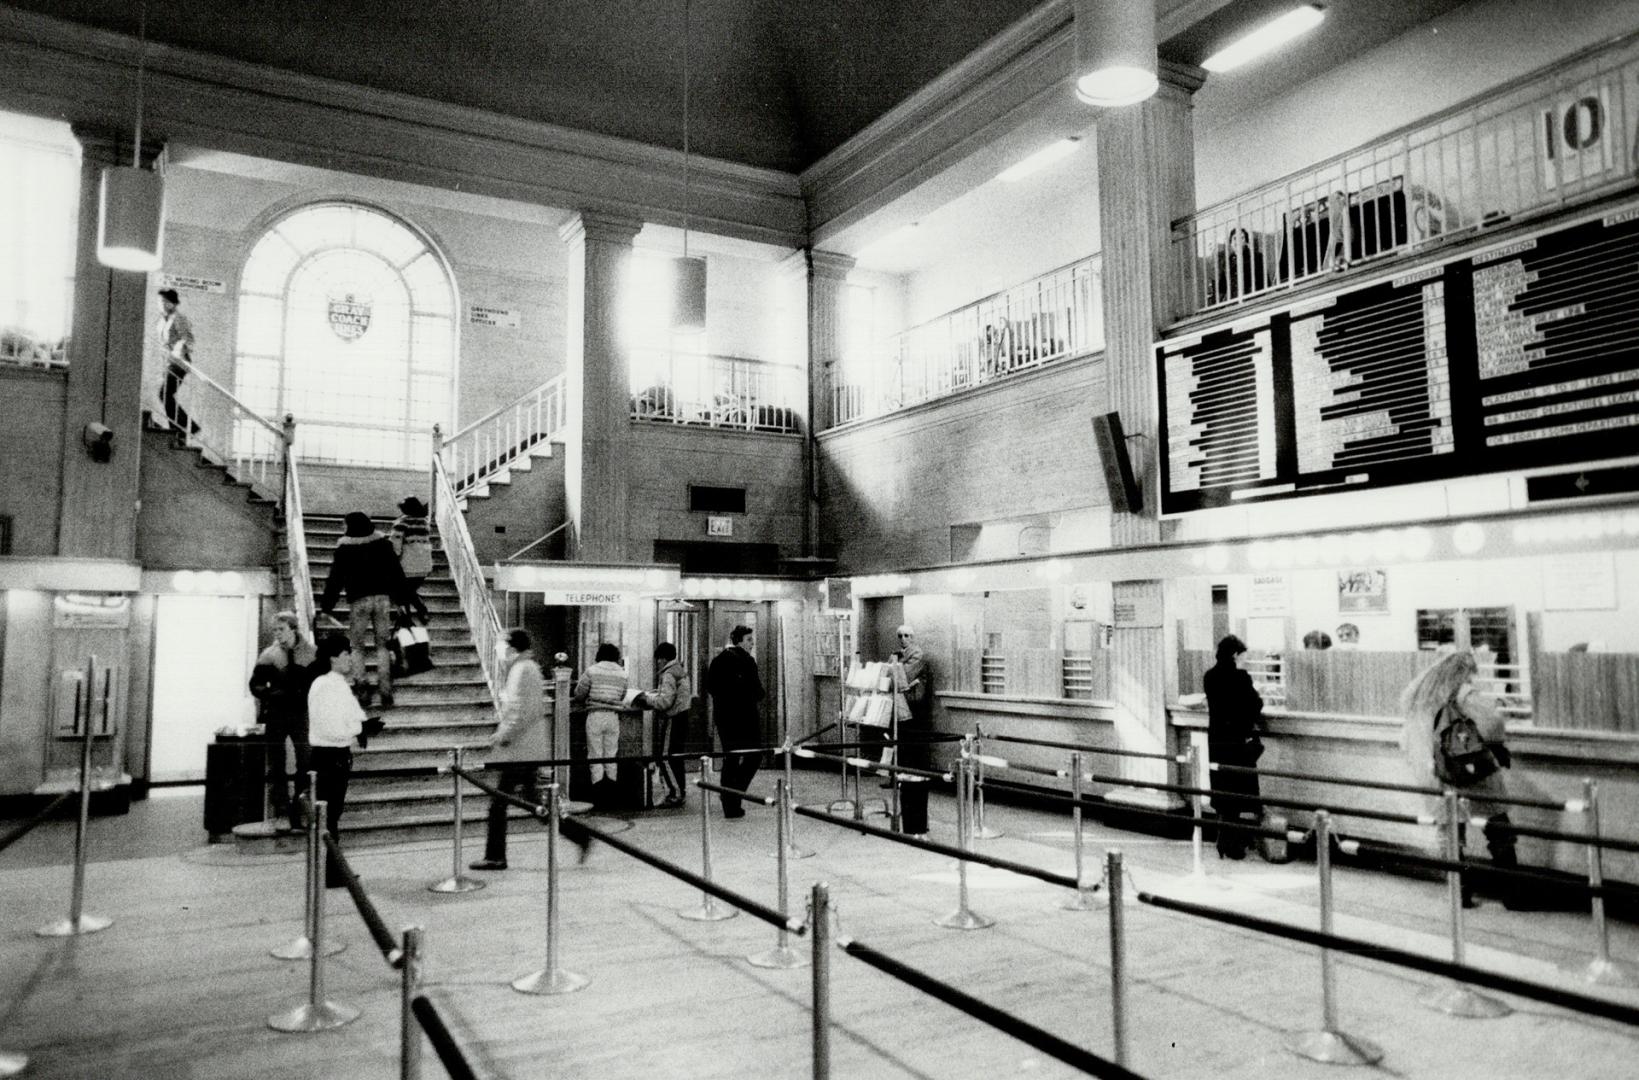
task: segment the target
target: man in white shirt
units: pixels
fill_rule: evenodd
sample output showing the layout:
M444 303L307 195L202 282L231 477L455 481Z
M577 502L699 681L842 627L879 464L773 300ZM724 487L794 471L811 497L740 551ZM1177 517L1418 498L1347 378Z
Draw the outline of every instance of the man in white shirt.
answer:
M353 692L349 678L354 666L354 657L347 637L335 633L319 641L313 670L318 674L308 690L309 760L316 777L315 799L326 802L326 825L332 838L339 842L338 826L344 805L352 763L352 742L363 730L366 716ZM325 887L334 888L345 885L339 865L327 850Z
M159 393L164 415L171 428L186 435L198 435L199 427L176 401L176 395L189 370L181 362L191 363L194 338L190 320L179 311L180 297L175 288L163 288L157 292L161 300L162 314L157 326L159 340L166 357L166 370Z

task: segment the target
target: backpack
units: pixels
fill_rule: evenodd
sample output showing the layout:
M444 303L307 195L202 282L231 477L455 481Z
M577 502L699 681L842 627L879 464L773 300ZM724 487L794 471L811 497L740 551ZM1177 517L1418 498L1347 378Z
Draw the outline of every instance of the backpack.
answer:
M1476 723L1463 712L1454 699L1442 706L1435 720L1435 745L1434 762L1436 776L1444 783L1459 787L1476 784L1497 772L1500 767L1498 759L1483 737Z
M398 542L400 567L406 578L425 578L431 574L433 567L432 544L430 536L424 532L401 534L395 538Z

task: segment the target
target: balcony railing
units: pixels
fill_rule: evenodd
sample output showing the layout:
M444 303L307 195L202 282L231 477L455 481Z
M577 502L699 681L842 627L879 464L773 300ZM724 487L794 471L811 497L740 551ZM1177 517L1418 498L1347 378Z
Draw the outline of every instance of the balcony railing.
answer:
M872 362L844 361L831 386L831 426L866 419L981 386L1015 374L1100 350L1103 346L1101 259L1093 255L955 310L890 338Z
M1639 99L1631 89L1639 75L1639 35L1630 35L1523 78L1378 141L1186 217L1174 226L1174 254L1182 262L1183 314L1235 306L1363 264L1386 261L1598 198L1635 183L1632 166Z
M631 399L631 416L635 420L757 432L797 433L803 376L800 367L744 358L675 352L661 349L634 349L631 358L632 384L636 389Z
M559 375L537 386L514 400L467 425L446 439L440 439L435 428L435 441L456 495L460 496L484 482L541 443L548 442L564 428L566 421L567 393L565 376Z

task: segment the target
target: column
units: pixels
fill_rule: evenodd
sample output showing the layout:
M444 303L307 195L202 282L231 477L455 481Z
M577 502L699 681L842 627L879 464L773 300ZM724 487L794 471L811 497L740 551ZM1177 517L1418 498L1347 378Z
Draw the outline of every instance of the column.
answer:
M1190 96L1202 83L1200 70L1163 63L1159 94L1137 107L1104 110L1098 119L1097 146L1108 408L1119 412L1144 500L1140 513L1114 513L1111 538L1117 548L1153 544L1167 539L1171 530L1159 518L1159 465L1154 358L1157 330L1177 314L1178 272L1171 254L1171 220L1195 210ZM1176 678L1176 657L1168 647L1166 597L1162 580L1121 581L1114 584L1114 605L1127 615L1114 628L1111 657L1113 694L1117 702L1117 734L1122 745L1133 749L1163 750L1167 741L1165 706ZM1122 774L1159 779L1159 763L1130 762Z
M115 138L102 132L75 129L82 151L74 307L63 430L63 461L58 551L62 557L134 559L141 456L142 363L145 339L152 329L145 324L150 281L146 274L111 270L96 261L101 171L104 165L129 164L130 140L126 139L118 162ZM82 441L84 426L92 421L104 424L114 432L112 461L93 462ZM144 165L151 164L159 149L144 147Z
M565 493L570 526L569 557L581 561L626 562L638 557L628 550L628 481L632 437L630 415L629 364L620 329L620 298L634 239L642 224L640 220L582 212L560 227L560 236L568 247L567 302L567 430L565 440ZM647 561L650 553L642 552L640 561Z
M835 423L835 387L839 381L844 335L842 323L844 292L847 276L856 264L855 258L809 248L805 252L807 263L807 344L809 371L808 494L805 504L805 555L817 555L819 525L818 502L820 463L818 453L817 431Z

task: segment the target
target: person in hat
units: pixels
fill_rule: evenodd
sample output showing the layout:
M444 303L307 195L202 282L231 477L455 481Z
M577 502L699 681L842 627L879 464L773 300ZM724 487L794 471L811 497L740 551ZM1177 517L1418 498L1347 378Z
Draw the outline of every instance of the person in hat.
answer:
M398 557L404 580L400 603L407 611L413 611L425 623L428 617L428 609L418 592L433 568L432 542L427 517L427 507L417 496L405 497L398 505L400 512L391 529L391 540Z
M392 633L392 598L403 593L403 574L391 541L376 529L368 515L357 510L344 516L345 534L338 542L318 607L328 616L343 593L348 601L348 637L358 661L351 672L353 687L363 700L368 701L369 688L363 676L367 632L373 631L377 673L377 688L383 708L394 704L388 642Z
M197 435L200 429L176 400L179 389L188 372L187 364L191 363L194 338L190 320L179 311L180 297L176 289L167 287L158 290L162 312L157 328L160 344L166 355L167 365L159 395L164 416L172 429L187 435Z

